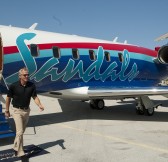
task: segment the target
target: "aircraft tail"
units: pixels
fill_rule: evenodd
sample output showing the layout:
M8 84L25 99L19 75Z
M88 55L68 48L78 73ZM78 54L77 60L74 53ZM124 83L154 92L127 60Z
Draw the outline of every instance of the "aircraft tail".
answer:
M162 35L155 39L155 41L160 41L168 38L168 33L167 33L163 35Z

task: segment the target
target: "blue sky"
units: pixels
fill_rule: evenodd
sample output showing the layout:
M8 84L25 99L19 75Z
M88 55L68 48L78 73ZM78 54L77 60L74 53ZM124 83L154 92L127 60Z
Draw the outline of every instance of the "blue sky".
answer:
M68 34L72 34L89 37L108 40L113 40L117 36L119 37L118 40L120 42L128 41L128 43L146 47L154 49L155 46L164 44L168 41L155 42L154 39L163 34L168 33L168 0L152 0L154 1L146 0L2 0L0 7L0 25L10 25L20 27L30 27L33 23L37 22L39 24L37 29L47 31L63 33Z

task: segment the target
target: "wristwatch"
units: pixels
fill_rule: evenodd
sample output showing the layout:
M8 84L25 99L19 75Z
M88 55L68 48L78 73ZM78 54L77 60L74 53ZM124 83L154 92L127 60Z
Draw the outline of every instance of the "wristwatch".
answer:
M5 111L5 113L8 113L10 111Z

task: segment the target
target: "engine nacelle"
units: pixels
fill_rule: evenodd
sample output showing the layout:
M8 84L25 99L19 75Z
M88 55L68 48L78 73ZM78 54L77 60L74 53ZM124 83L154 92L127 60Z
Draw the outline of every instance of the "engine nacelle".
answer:
M163 64L168 64L168 44L165 45L161 47L160 48L158 52L158 61Z

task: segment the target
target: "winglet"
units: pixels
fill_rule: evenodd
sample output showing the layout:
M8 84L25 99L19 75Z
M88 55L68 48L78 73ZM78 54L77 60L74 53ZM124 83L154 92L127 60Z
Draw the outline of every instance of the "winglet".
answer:
M33 25L29 27L29 29L34 30L35 30L36 26L37 28L38 23L34 23Z
M168 38L168 33L165 34L155 39L155 41L160 41Z

